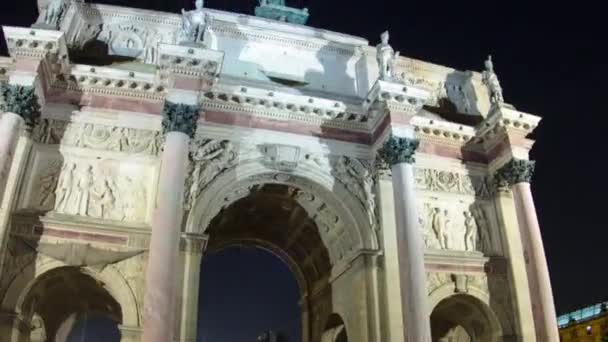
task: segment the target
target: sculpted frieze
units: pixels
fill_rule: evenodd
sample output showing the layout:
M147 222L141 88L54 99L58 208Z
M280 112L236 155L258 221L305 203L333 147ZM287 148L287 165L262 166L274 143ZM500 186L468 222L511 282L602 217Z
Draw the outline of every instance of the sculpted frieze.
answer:
M458 205L433 202L426 202L419 211L419 223L421 227L426 248L431 249L491 253L493 250L493 244L491 234L491 228L487 213L483 206L474 204L468 205L464 204Z
M34 209L52 211L62 214L129 222L144 222L146 218L148 198L145 183L146 176L138 177L120 174L119 167L112 162L95 162L73 161L68 160L64 162L59 170L56 160L49 165L56 165L56 172L50 171L39 173L37 184L43 185L32 188L34 192L30 206Z
M467 195L472 195L481 198L486 199L490 197L490 192L487 180L484 176L476 176L453 172L433 169L416 168L415 173L415 181L417 189L435 192L443 192Z
M67 146L137 154L147 154L155 156L159 153L163 139L162 135L160 131L149 130L112 126L88 123L72 123L65 121L49 119L41 119L41 123L34 128L33 137L34 141L44 144L59 144Z

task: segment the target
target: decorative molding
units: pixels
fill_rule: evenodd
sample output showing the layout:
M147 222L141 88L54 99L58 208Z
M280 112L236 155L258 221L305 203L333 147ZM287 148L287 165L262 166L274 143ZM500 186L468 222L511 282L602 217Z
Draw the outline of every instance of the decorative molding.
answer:
M496 185L500 188L511 186L520 183L530 183L532 179L535 167L535 161L519 159L511 159L508 163L503 166L496 172L495 177Z
M415 163L414 154L419 145L419 140L410 138L400 137L391 134L391 135L378 152L381 158L383 159L392 166L401 163L406 163L411 164Z
M274 119L301 121L312 124L325 125L348 129L367 130L367 116L364 112L358 113L351 110L344 102L315 97L297 95L257 88L240 87L218 84L214 90L204 93L203 107L208 110L213 109L220 111L248 113L268 117Z
M181 103L174 103L166 100L163 110L163 117L162 124L164 133L173 132L180 132L185 134L192 138L194 137L196 127L196 123L199 117L200 106L194 105L189 105Z
M182 233L180 241L180 251L188 253L196 253L200 254L204 253L208 243L209 237L206 235L187 233Z
M49 57L54 61L64 64L69 64L67 45L66 46L63 32L59 31L43 30L31 28L13 27L4 26L3 30L6 37L7 47L12 58L25 57L40 59Z
M162 69L168 70L172 73L196 78L201 78L208 81L208 88L217 79L222 68L224 56L224 52L200 47L165 44L159 44L159 64Z
M81 92L110 96L118 96L134 98L141 98L156 101L163 101L167 95L167 87L168 83L166 78L158 77L157 73L149 73L120 70L114 68L100 67L93 67L81 65L74 65L68 73L57 75L55 82L51 86L58 91L63 91L67 90Z
M487 178L483 176L477 176L442 170L422 168L415 168L415 181L417 189L426 191L451 193L474 196L483 199L488 199L491 195L491 188Z
M160 131L148 130L88 123L72 122L43 118L33 131L32 138L37 143L54 145L59 144L66 146L84 148L133 154L147 154L153 156L157 156L161 148L163 137Z
M0 93L4 100L3 108L0 108L0 110L17 114L23 118L27 126L31 128L39 118L41 109L35 87L9 84L1 84Z

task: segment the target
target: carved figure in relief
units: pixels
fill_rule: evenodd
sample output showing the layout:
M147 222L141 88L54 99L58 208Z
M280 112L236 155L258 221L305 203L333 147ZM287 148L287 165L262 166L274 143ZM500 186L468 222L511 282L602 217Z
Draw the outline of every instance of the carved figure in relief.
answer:
M432 222L431 226L436 236L439 241L440 249L448 249L448 240L449 240L447 228L448 228L448 212L446 209L443 213L440 208L434 208L432 216Z
M65 212L68 203L71 195L74 188L74 173L76 168L76 164L72 163L65 163L62 168L58 182L58 186L56 192L56 200L55 209L59 212Z
M204 0L196 0L195 5L196 6L195 10L189 11L182 10L182 25L180 35L180 43L193 43L202 42L207 25L211 18L203 11L204 4Z
M76 214L83 216L87 216L89 212L89 206L91 198L91 192L93 184L93 167L89 165L81 172L77 181L77 210Z
M389 44L389 33L390 32L386 31L381 34L381 43L377 45L376 49L377 51L377 61L379 68L380 74L378 79L385 81L395 81L395 69L396 61L399 56L399 52L395 53L393 49Z
M469 210L464 212L465 222L464 220L466 230L465 231L465 249L468 251L477 251L478 232L479 234L477 223Z
M94 203L96 203L99 208L98 216L104 218L109 218L112 211L116 202L116 198L114 194L114 190L110 186L110 180L106 178L102 182L101 189L94 189L93 194L95 199Z
M470 210L472 210L472 214L477 224L479 231L479 238L481 242L482 246L481 246L483 251L487 252L491 251L492 247L492 240L490 234L490 228L489 222L487 218L485 210L480 206L475 206Z
M61 172L56 164L58 162L49 165L47 173L43 175L40 179L38 184L40 189L40 196L38 204L40 208L52 208L55 202L56 198L56 191L58 183L59 172Z
M488 89L490 95L490 99L492 104L500 107L504 104L504 100L503 95L502 88L493 67L491 54L485 62L485 71L483 71L482 76L483 83L485 84Z

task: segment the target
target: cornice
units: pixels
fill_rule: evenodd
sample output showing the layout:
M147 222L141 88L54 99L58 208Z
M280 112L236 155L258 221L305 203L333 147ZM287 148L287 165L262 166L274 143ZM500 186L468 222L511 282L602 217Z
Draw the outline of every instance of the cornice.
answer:
M514 134L525 138L528 135L533 132L538 125L541 119L540 117L508 108L503 107L491 113L476 129L477 133L475 141L483 146L486 152L501 142L504 133Z
M2 26L6 38L7 48L12 58L25 57L41 59L51 55L62 63L68 63L68 52L64 37L64 33L59 31L44 30L29 28Z
M162 79L157 72L150 73L116 69L112 68L83 65L73 65L70 71L66 74L58 75L56 80L51 87L60 90L65 90L109 96L130 97L158 101L164 100L167 95L168 83L166 79Z
M223 64L224 52L200 47L194 47L166 44L159 44L159 50L160 60L159 65L163 70L167 70L174 74L197 78L202 78L210 82L208 85L209 87L218 78Z
M84 17L86 20L93 22L98 22L102 19L109 18L117 19L123 21L138 22L146 24L170 26L177 29L181 24L181 16L177 14L171 13L117 6L97 4L88 4L72 2Z
M454 123L446 121L439 121L419 116L415 116L411 119L411 123L416 133L417 137L423 141L427 141L447 145L461 147L471 142L477 133L474 127Z
M292 121L300 121L308 123L332 127L362 131L368 131L367 115L349 112L347 105L340 101L334 101L317 97L303 96L257 88L252 88L229 85L217 84L212 90L204 94L203 106L204 110L225 111L257 115L273 119Z

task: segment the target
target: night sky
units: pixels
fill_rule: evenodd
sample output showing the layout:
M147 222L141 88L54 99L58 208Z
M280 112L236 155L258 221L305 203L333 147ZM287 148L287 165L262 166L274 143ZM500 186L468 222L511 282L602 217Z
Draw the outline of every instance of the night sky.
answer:
M604 196L608 193L608 188L602 167L606 156L605 104L608 94L606 85L607 67L603 47L606 41L605 12L582 1L568 3L521 1L389 1L299 0L289 4L308 7L311 13L310 26L361 36L376 44L380 33L387 28L391 30L391 44L404 55L464 70L481 70L488 52L493 55L495 68L503 87L506 101L523 111L542 116L543 120L533 136L537 141L530 156L537 161L537 170L533 182L533 189L545 244L558 313L608 298L606 263L608 228ZM0 1L0 24L28 26L36 17L36 0ZM98 0L104 3L177 12L181 7L192 8L190 0ZM208 0L205 7L251 14L255 5L254 0ZM242 285L250 291L264 291L263 286L274 286L265 280L258 283L249 281ZM284 276L278 264L270 261L265 269L269 277L273 274ZM268 262L261 258L242 258L243 262ZM228 253L223 263L235 263L233 254ZM224 293L238 288L218 285ZM247 271L247 267L236 264L234 270ZM241 303L249 301L240 293L238 298ZM246 323L223 322L237 326ZM219 276L223 272L210 266ZM237 296L237 291L226 295Z

